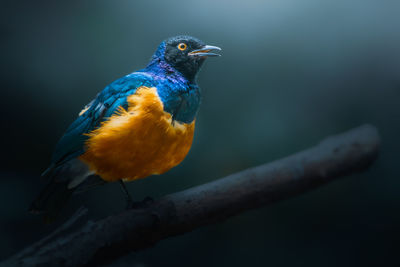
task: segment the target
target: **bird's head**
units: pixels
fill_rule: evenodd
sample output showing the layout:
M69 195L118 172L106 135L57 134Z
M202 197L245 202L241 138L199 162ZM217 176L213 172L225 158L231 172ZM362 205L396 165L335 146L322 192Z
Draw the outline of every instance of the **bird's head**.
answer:
M221 56L213 52L222 50L219 47L208 45L196 38L182 35L182 36L171 37L161 43L153 57L152 62L156 61L162 61L181 73L186 78L190 81L193 81L203 62L208 57Z

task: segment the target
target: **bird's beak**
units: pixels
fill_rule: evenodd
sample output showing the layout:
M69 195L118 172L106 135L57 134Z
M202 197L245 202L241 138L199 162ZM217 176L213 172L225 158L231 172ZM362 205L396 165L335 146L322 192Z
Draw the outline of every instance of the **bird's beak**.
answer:
M221 51L222 49L216 46L206 45L199 49L195 50L194 50L188 53L189 56L203 57L218 56L222 56L219 54L217 54L210 51Z

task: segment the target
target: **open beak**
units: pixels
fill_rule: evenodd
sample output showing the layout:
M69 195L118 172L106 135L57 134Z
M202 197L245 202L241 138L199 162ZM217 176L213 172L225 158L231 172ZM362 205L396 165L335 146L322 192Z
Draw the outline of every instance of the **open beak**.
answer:
M221 51L221 48L220 48L216 46L206 45L201 48L196 50L194 50L188 53L188 55L193 56L205 57L216 56L222 56L219 54L211 52L214 51Z

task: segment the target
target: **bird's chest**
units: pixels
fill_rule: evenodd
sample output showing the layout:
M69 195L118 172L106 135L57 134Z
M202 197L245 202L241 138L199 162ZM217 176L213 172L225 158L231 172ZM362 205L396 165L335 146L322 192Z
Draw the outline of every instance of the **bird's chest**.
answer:
M171 90L171 88L166 88L161 86L157 86L159 96L163 103L164 110L172 115L173 120L183 123L191 123L195 118L197 114L199 107L201 99L199 88L196 86L189 87L184 90Z
M161 174L180 163L184 158L190 149L193 137L195 124L194 117L190 124L173 120L174 113L166 112L164 105L159 96L156 88L140 87L133 96L128 97L128 110L122 109L90 134L86 144L86 152L80 157L88 166L106 181L115 181L120 179L133 180L145 177L154 174ZM178 114L186 114L183 112L178 110Z

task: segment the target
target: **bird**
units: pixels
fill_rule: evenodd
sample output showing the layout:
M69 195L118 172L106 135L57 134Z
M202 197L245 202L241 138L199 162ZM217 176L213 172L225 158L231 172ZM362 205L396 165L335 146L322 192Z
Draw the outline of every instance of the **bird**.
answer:
M181 163L190 150L194 134L196 117L201 100L201 92L197 82L197 75L206 58L220 56L221 48L207 44L193 36L179 35L162 41L145 68L131 73L110 83L90 102L82 109L55 146L50 165L42 175L47 184L30 206L29 211L36 214L44 214L45 219L51 221L58 216L60 211L74 193L84 192L98 185L118 181L126 196L127 206L132 206L133 201L124 183L151 176L162 174Z

